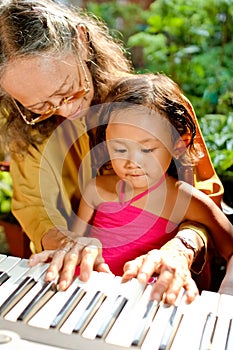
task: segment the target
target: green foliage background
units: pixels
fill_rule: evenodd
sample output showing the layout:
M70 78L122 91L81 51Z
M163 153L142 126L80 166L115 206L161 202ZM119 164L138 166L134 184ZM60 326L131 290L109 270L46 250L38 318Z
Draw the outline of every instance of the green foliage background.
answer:
M162 72L168 75L181 86L185 94L191 101L194 107L215 168L223 182L233 182L233 76L233 0L188 0L155 0L148 10L144 10L137 4L124 4L114 1L102 4L88 3L88 10L94 13L105 21L113 34L123 40L126 48L131 53L134 66L137 72ZM231 191L231 199L233 203L233 195Z

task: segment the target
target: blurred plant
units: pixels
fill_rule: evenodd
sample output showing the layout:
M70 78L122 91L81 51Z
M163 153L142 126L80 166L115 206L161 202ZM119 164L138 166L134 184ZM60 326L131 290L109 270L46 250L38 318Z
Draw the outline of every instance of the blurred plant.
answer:
M132 47L139 46L143 49L143 64L140 68L140 71L160 71L172 77L183 89L185 93L191 100L199 116L216 112L224 114L226 110L221 110L221 100L223 96L233 91L233 70L232 61L233 43L232 39L233 35L233 8L231 0L192 0L190 3L185 0L157 0L152 3L149 11L147 11L147 25L146 29L131 36L128 41L128 46Z
M3 226L0 226L0 253L3 254L9 254L9 248L6 237L5 231Z
M141 30L143 30L146 24L147 14L142 8L139 4L127 2L123 3L118 1L111 1L100 3L93 2L88 0L87 4L87 8L88 12L93 13L105 22L110 30L111 34L116 37L117 37L126 43L130 35L131 35Z
M229 113L229 115L221 115L217 114L213 115L206 115L202 118L199 121L200 126L214 166L219 176L226 180L230 179L233 183L233 113Z
M212 161L217 173L222 181L224 188L224 201L233 208L233 136L233 112L231 112L227 115L222 115L218 114L212 115L206 115L202 118L199 121L200 126L210 154Z
M12 190L12 181L11 176L9 172L1 172L0 170L0 219L5 220L3 221L14 222L16 220L11 212L11 208Z

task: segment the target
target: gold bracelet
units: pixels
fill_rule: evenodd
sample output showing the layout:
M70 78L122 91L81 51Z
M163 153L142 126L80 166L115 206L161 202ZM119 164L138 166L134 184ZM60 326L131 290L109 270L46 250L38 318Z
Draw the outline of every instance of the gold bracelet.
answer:
M173 237L179 239L186 248L192 250L194 254L193 261L195 260L197 255L198 255L199 251L198 247L197 246L194 241L193 242L190 238L186 238L178 235L177 236Z
M199 258L198 256L198 263L194 262L194 264L191 269L195 274L200 274L203 270L208 259L208 248L206 247L212 247L212 241L208 233L208 230L202 225L198 223L191 221L185 221L179 226L179 230L183 230L186 229L194 231L199 237L202 240L203 244L203 248L197 254L201 257Z

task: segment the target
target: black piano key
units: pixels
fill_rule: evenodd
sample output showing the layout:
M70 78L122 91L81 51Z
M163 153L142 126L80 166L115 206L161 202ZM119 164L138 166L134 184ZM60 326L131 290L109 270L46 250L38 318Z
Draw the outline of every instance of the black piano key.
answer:
M85 328L89 322L91 318L96 312L106 297L102 292L98 291L97 291L90 302L86 308L78 321L75 326L73 330L74 333L81 333Z
M206 350L211 348L211 344L213 339L214 333L216 326L218 318L216 315L211 312L207 315L206 319L205 324L203 329L199 347L199 350Z
M168 323L166 327L165 328L164 334L163 334L161 342L158 350L166 350L171 339L171 337L174 331L174 323L175 317L179 306L175 305L171 315L168 321Z
M19 316L17 320L19 321L28 322L37 311L55 294L57 290L56 283L52 282L45 282L45 283L41 289L28 305L24 310Z
M226 341L225 350L232 350L233 342L233 334L232 321L233 323L232 319L230 319L229 324L227 335Z
M134 340L132 341L132 345L135 346L141 346L141 345L143 342L147 333L151 323L159 308L159 305L157 301L155 300L150 300L147 305L147 307L144 315L135 334Z
M5 316L14 306L35 284L36 283L34 279L33 278L28 276L22 281L16 289L17 290L14 290L0 307L0 314L1 316Z
M99 338L105 338L109 332L113 325L116 320L125 306L128 300L128 299L120 295L118 295L111 309L112 310L109 314L108 317L105 318L104 322L97 333L96 337Z
M1 270L0 275L0 286L10 278L10 277L6 272L2 272Z
M76 306L86 293L85 290L80 287L77 287L75 290L64 305L59 312L53 321L50 326L52 328L60 328L65 321L69 316Z

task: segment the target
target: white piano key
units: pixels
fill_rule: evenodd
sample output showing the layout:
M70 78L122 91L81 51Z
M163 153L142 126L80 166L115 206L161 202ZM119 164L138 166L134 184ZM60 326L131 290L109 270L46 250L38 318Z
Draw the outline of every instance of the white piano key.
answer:
M16 322L20 314L24 311L27 306L38 293L42 288L44 283L44 277L43 275L34 286L13 308L5 315L5 319L15 322Z
M230 295L221 294L217 313L218 319L213 338L211 350L226 350L228 345L227 342L228 336L228 332L230 325L230 321L233 317L232 298L232 296ZM232 345L229 349L233 349L233 342Z
M21 258L14 257L8 256L10 257L2 255L2 257L0 263L0 286L4 283L9 279L11 275L9 272L21 259Z
M73 332L78 333L82 333L83 331L87 326L91 319L98 310L105 299L106 297L103 292L99 291L97 291L94 295L90 302L89 302L81 316L79 318L73 330Z
M169 349L176 331L181 320L181 318L182 312L186 305L187 305L187 301L185 291L186 290L182 289L176 301L171 315L163 331L161 340L159 348L159 350L164 350Z
M96 336L101 325L111 312L113 306L118 294L119 286L121 282L121 278L115 276L110 274L103 273L99 273L100 275L101 285L100 290L104 292L106 296L106 298L99 309L97 313L95 314L90 322L84 331L83 330L82 336L89 339L95 339Z
M132 328L130 336L130 341L129 345L131 344L136 346L140 346L147 333L149 325L150 325L154 315L157 311L158 307L158 302L150 299L151 289L152 291L153 286L154 285L151 284L147 285L140 299L136 305L134 309L134 313L135 321Z
M35 281L38 281L45 272L47 269L49 265L50 264L46 263L48 264L40 263L39 264L30 268L29 269L26 273L25 276L29 276L33 277Z
M21 282L21 277L25 275L25 274L29 269L28 264L28 260L24 259L23 259L18 262L18 264L13 267L10 271L11 276L4 284L0 286L0 296L1 294L0 305L2 306L5 301L15 290Z
M128 298L128 301L106 338L105 341L110 344L115 344L123 346L130 346L134 335L135 330L138 324L137 314L138 310L137 305L146 287L146 286L142 284L136 279L132 279L132 280L126 283L122 284L128 290L124 290L126 298Z
M61 327L60 331L64 333L71 334L78 320L81 316L88 305L94 296L98 288L100 280L98 278L98 272L93 271L90 279L86 283L81 281L79 281L80 285L86 292L86 293L70 315Z
M2 254L0 254L0 262L6 259L8 257L6 255Z
M69 316L78 304L85 294L86 292L79 286L78 286L71 295L66 302L59 311L55 317L50 325L50 328L54 328L59 329Z
M38 279L41 275L46 269L46 265L44 264L40 264L40 265L30 268L29 269L18 281L17 279L17 287L13 292L4 302L4 303L0 308L0 315L4 317L14 306L16 304L20 301L23 297L35 284Z
M111 300L111 303L107 305L108 309L108 311L104 318L102 318L102 322L101 322L96 334L93 338L94 339L95 337L105 339L107 335L111 329L114 325L120 314L122 312L128 301L128 299L127 298L120 295L118 295L114 300L111 298L107 298ZM105 311L106 309L106 303L105 306Z
M16 265L21 261L21 258L10 256L5 256L5 259L2 259L0 262L0 271L8 272L9 271Z
M176 324L179 320L182 308L186 303L186 298L184 289L182 289L179 294L175 303L175 305L168 305L161 301L158 309L150 326L143 342L140 349L146 350L150 350L151 346L156 349L163 350L167 349L168 345L173 334L173 329Z
M35 284L36 283L33 277L27 276L22 281L9 297L5 300L4 304L0 307L0 313L3 318L14 306L14 305L18 303L21 299Z
M28 265L28 260L26 259L21 259L18 263L11 268L9 272L10 277L0 288L0 290L9 285L11 285L15 283L30 269Z
M201 343L204 333L205 324L207 317L210 312L217 314L218 305L220 296L218 293L203 291L201 295L197 297L194 301L185 308L182 319L174 339L170 348L170 350L181 350L185 349L194 350L201 349L202 344Z
M71 286L65 291L59 291L40 309L32 318L28 323L28 324L32 326L39 327L47 329L49 328L52 322L63 306L77 287L78 287L79 283L79 279L75 279Z
M48 301L48 300L52 298L57 291L56 282L58 281L51 281L49 282L44 282L42 287L40 291L38 293L31 301L27 306L23 312L19 315L18 320L26 323L27 322L34 316L36 312L42 308Z
M158 302L154 300L149 300L144 311L144 313L136 329L134 336L132 340L132 345L137 346L141 346L144 340L149 328L156 313L158 309Z
M210 311L207 315L204 326L201 338L200 343L199 349L202 350L210 349L211 347L213 336L217 321L217 317L215 313L211 312Z
M142 350L159 349L159 346L161 342L165 328L172 313L174 308L173 304L169 306L161 302L159 306L158 310L145 338L145 339L141 347Z

